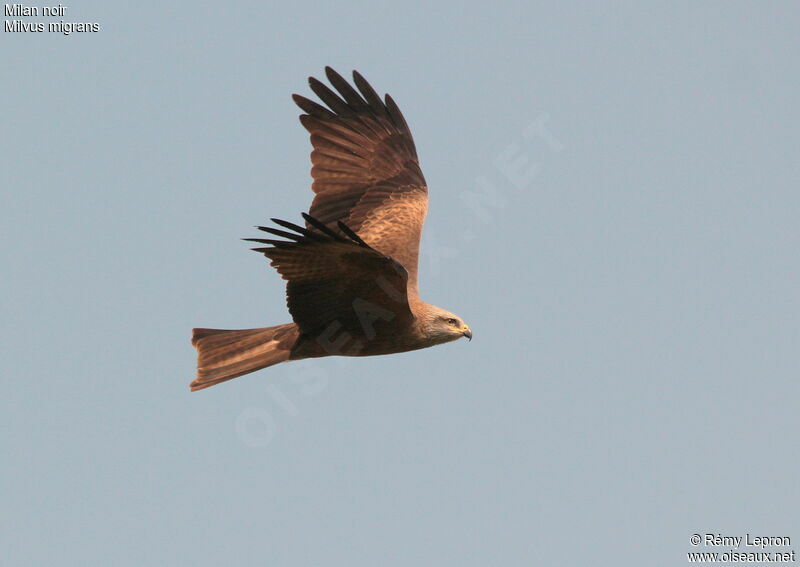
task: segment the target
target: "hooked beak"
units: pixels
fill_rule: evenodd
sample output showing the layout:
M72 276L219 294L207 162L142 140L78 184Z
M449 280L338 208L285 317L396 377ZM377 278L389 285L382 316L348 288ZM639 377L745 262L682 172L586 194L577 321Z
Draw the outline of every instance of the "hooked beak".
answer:
M467 338L471 341L473 335L471 330L468 326L463 332L463 336Z

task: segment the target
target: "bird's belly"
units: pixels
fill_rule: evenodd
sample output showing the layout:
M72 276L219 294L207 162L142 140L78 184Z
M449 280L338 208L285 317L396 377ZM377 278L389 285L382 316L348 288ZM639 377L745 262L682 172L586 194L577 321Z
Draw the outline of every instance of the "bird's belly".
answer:
M307 335L302 335L292 350L292 359L332 356L374 356L392 354L416 350L428 346L403 333L395 333L370 337L355 335L343 330L339 333L321 333L315 336Z

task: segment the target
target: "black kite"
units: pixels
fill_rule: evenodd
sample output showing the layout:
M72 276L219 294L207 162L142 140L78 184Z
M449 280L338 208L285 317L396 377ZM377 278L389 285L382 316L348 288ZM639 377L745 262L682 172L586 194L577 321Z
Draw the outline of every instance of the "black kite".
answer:
M316 79L309 78L310 88L328 108L296 94L292 98L304 112L299 121L310 132L314 199L303 227L276 218L271 220L281 228L257 227L279 239L245 239L263 245L253 250L264 254L287 282L287 303L294 322L271 327L243 330L194 329L192 343L198 350L197 378L189 386L195 391L285 361L334 355L361 356L389 354L429 347L472 335L471 330L458 316L419 299L417 277L420 238L428 202L427 189L409 127L389 94L383 100L359 73L353 72L355 88L328 66L325 73L338 94Z

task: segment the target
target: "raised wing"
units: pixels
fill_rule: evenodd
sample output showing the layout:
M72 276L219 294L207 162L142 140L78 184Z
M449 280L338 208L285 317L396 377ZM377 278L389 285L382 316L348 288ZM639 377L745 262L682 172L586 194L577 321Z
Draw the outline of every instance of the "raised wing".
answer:
M410 130L398 107L388 94L383 101L359 73L352 73L356 89L331 68L326 66L326 75L338 94L313 77L309 79L311 89L328 108L299 95L293 95L294 100L306 114L300 116L301 123L310 132L313 149L311 155L314 198L310 210L311 215L330 227L342 222L358 233L369 246L398 261L408 271L411 293L417 294L417 271L419 247L422 227L427 210L427 187L419 165L415 147Z
M381 330L378 319L392 322L391 329L400 329L403 323L413 320L406 292L408 274L402 265L371 247L343 223L338 224L340 232L335 232L313 217L303 214L310 228L305 228L277 219L271 219L288 231L264 226L257 228L287 240L261 239L245 239L249 241L269 245L269 247L252 249L264 254L287 282L287 303L290 312L303 333L318 337L333 325L348 331L352 336L373 339Z

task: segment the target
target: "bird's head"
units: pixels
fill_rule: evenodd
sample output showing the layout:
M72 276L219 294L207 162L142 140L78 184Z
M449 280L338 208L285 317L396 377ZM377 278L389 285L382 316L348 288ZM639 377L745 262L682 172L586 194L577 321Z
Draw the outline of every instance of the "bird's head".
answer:
M458 316L443 309L431 306L432 308L428 314L425 327L426 334L429 339L436 344L448 342L464 337L471 340L472 336L472 332L469 326Z

